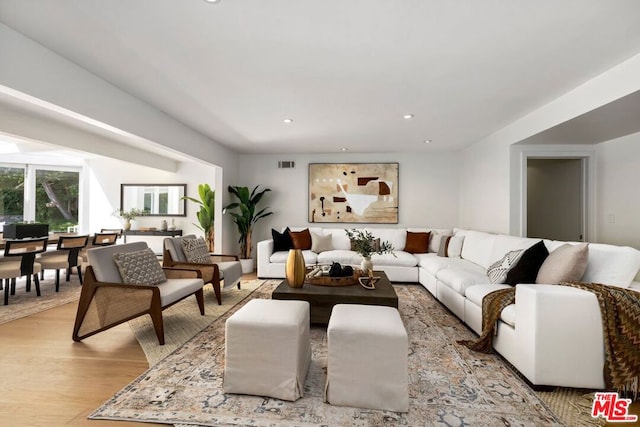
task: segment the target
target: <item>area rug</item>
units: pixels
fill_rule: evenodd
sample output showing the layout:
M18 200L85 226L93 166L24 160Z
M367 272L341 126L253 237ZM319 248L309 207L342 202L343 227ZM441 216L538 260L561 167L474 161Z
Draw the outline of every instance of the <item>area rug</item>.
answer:
M59 292L55 293L55 271L47 271L45 273L45 279L40 281L41 296L37 298L33 279L31 285L31 292L26 292L26 278L17 279L15 295L9 295L9 304L7 305L0 305L0 325L5 323L21 318L35 314L79 299L81 287L78 276L72 275L69 283L65 281L65 273L61 270L61 279ZM1 304L4 302L4 288L0 293Z
M128 322L143 350L151 367L175 350L240 302L252 294L265 281L259 280L241 281L241 290L235 287L222 291L222 304L218 305L212 286L204 286L205 316L200 315L196 299L193 297L187 298L163 311L163 318L165 338L165 345L159 345L153 325L149 316L142 316Z
M158 363L127 386L94 412L89 418L209 426L312 426L345 425L370 426L393 425L491 426L500 425L518 426L563 425L560 421L526 384L521 381L498 356L473 352L455 343L456 339L471 339L474 335L430 295L423 287L415 285L401 285L395 287L399 297L401 314L409 335L410 409L405 413L332 406L323 402L326 361L326 330L315 326L311 331L313 358L304 386L304 397L293 403L271 398L223 394L221 387L224 362L224 321L243 304L235 306L181 347ZM254 292L253 298L269 298L275 283L267 283ZM371 353L362 357L377 357Z

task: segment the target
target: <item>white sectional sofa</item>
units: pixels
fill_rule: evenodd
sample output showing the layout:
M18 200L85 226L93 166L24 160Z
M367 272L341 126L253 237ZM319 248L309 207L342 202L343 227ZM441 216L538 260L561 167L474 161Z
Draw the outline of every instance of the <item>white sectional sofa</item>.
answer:
M534 385L560 386L601 389L605 387L603 373L604 349L600 311L595 294L578 289L547 284L519 283L516 287L516 303L506 307L501 314L493 347ZM433 252L414 254L403 252L407 231L424 232L430 229L366 228L375 236L393 243L395 255L385 254L372 257L374 268L384 270L392 282L418 282L474 331L480 334L482 322L482 297L495 290L506 288L511 285L490 283L486 269L510 251L529 248L541 240L461 229L432 231L441 234L451 233L463 241L460 257L442 257ZM588 247L588 261L581 281L631 288L640 292L640 283L633 281L640 268L640 251L629 247L592 243ZM355 266L361 264L359 255L349 250L350 244L343 228L310 228L310 232L320 235L331 235L333 248L318 254L310 251L303 251L307 264L338 262ZM273 252L273 240L258 242L258 277L284 278L286 252ZM550 253L567 242L544 240L544 245ZM298 227L291 230L299 230L307 227Z

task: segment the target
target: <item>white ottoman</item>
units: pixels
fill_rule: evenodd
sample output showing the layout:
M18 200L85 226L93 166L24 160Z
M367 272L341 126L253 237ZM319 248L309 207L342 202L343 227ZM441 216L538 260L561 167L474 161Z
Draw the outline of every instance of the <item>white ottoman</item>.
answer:
M407 412L409 404L408 391L408 337L397 308L381 306L339 304L333 307L327 330L328 350L328 368L325 390L325 401L333 405Z
M310 320L309 303L304 301L255 299L250 301L230 317L225 324L226 345L225 350L225 365L223 383L223 389L225 393L247 394L272 397L284 400L294 401L303 396L304 381L311 359L309 328Z

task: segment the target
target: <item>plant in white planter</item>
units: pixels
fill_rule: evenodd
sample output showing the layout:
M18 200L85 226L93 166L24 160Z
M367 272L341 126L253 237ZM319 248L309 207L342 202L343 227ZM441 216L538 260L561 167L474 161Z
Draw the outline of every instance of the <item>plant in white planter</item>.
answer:
M194 202L199 205L200 209L197 213L197 218L200 225L195 225L204 232L209 252L214 252L214 245L215 205L215 191L210 188L209 184L199 184L198 189L200 200L195 198L186 196L181 198Z
M244 272L253 272L252 245L252 234L254 225L261 219L273 214L268 207L258 210L258 205L265 193L272 190L268 188L259 191L259 186L254 187L252 191L249 191L248 187L234 186L229 186L228 190L237 200L237 202L229 203L223 210L233 216L236 225L240 236L239 240L240 246L240 257ZM248 261L242 262L242 260L252 260ZM250 264L249 271L246 270Z

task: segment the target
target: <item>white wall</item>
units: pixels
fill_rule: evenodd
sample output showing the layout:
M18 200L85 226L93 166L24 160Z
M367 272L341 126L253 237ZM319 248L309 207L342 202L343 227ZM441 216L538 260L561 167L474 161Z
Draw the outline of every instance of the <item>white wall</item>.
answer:
M382 227L432 227L439 228L456 226L458 218L459 182L459 153L428 153L333 154L319 155L240 155L240 185L252 188L257 184L273 189L265 198L264 206L269 206L275 214L259 222L254 234L255 242L271 237L271 228L279 229L286 226L301 226L310 225L308 221L308 163L358 163L399 162L399 225L374 225ZM277 169L278 160L295 160L295 169ZM348 228L354 224L321 224L325 227Z
M521 198L519 178L514 174L520 167L512 164L517 160L510 156L510 146L538 133L620 98L640 90L640 55L636 55L587 82L485 138L463 151L461 168L460 209L460 227L496 232L519 234L519 217ZM560 145L565 141L557 141Z
M638 189L640 182L640 132L597 145L597 234L597 241L602 242L630 246L640 249L640 193Z
M88 226L84 232L93 232L98 231L102 228L122 228L122 220L112 215L120 206L120 183L164 183L187 184L187 195L199 199L197 188L200 183L207 183L215 187L216 168L208 165L192 162L180 164L176 173L169 172L112 159L88 159L85 169L88 176L89 196L84 202L84 207L89 219ZM159 228L163 219L169 221L173 219L177 228L183 230L183 234L190 234L203 235L196 226L198 222L196 217L197 205L191 202L187 202L187 217L166 217L158 216L137 218L135 227L155 227ZM143 239L157 252L162 252L162 238L149 238L145 236ZM222 233L218 232L216 236L216 248L222 248ZM218 219L221 215L221 203L217 204ZM142 239L131 236L127 239L132 241ZM232 250L233 245L229 244L226 250ZM216 227L222 230L221 221Z

